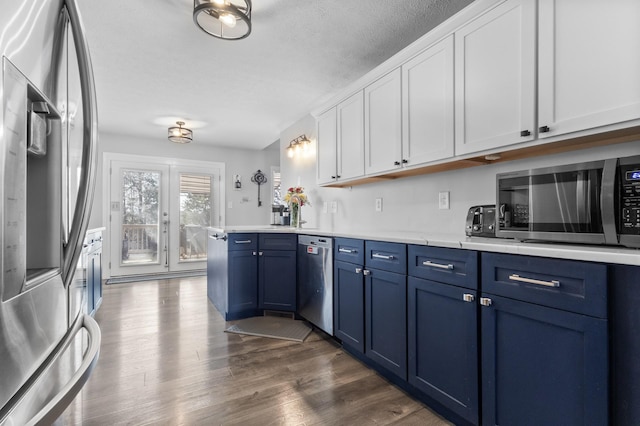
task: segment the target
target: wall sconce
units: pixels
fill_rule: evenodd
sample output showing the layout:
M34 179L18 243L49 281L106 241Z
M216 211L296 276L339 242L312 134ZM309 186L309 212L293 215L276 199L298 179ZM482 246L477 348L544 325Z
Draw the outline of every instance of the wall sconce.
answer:
M304 134L299 136L290 142L288 147L286 148L288 157L293 158L294 156L308 153L311 142Z
M238 190L242 188L241 177L241 176L236 174L235 176L234 174L234 189Z

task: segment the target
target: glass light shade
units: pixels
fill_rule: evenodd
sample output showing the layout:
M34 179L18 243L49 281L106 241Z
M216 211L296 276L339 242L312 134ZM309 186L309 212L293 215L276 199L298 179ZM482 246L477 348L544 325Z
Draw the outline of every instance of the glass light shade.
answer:
M182 127L185 123L181 121L176 122L178 126L170 127L168 130L168 139L173 142L182 144L189 143L193 140L193 134L192 130Z
M293 158L294 156L294 150L292 146L291 145L286 149L287 153L287 157L289 158Z
M251 0L194 0L193 21L204 32L217 38L229 40L237 40L245 38L251 33L251 13L252 5Z

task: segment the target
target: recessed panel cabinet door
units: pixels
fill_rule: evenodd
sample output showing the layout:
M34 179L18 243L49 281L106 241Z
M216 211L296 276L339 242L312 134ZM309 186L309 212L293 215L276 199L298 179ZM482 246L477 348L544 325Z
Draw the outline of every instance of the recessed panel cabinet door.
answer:
M319 184L328 183L335 181L337 172L337 164L336 160L337 150L337 128L336 109L335 107L320 115L317 120L317 154L316 158L317 166L317 181Z
M228 312L233 313L251 310L258 308L258 268L257 255L256 251L250 250L237 250L228 252Z
M274 250L259 251L259 307L262 309L284 311L296 311L296 251Z
M483 293L481 312L481 321L483 425L608 425L608 344L606 320Z
M455 84L456 156L532 140L535 135L535 36L536 2L529 0L510 0L467 24L455 33L455 53L456 67Z
M364 91L365 107L365 174L374 174L396 169L401 166L402 123L401 118L401 69L398 68L366 87Z
M567 0L539 0L539 115L540 137L547 137L640 118L640 14L640 0L581 1Z
M363 269L362 265L358 265L340 261L336 261L334 267L334 333L336 337L342 340L343 344L355 349L360 353L364 353L364 278L362 273Z
M454 155L454 79L453 36L451 35L422 53L402 66L402 82L403 104L402 161L404 165L412 166L450 157Z
M365 355L386 369L404 380L407 380L407 325L406 308L407 298L406 275L374 269L368 270L365 279Z
M341 103L337 106L338 152L337 161L338 179L347 179L357 177L364 175L364 131L363 92L359 91Z
M423 279L408 277L408 360L409 372L408 377L411 384L473 424L478 424L478 381L477 310L476 291Z

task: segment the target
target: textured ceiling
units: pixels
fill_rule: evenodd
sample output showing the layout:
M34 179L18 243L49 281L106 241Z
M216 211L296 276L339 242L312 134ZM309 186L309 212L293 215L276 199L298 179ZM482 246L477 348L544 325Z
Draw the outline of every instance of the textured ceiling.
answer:
M238 41L223 41L207 35L195 26L192 19L193 2L189 0L109 0L80 2L80 6L91 50L98 100L100 132L166 139L167 126L180 118L194 129L194 143L229 147L262 149L278 139L281 131L305 115L323 98L338 91L365 74L472 1L466 0L254 0L252 17L253 29L249 38Z

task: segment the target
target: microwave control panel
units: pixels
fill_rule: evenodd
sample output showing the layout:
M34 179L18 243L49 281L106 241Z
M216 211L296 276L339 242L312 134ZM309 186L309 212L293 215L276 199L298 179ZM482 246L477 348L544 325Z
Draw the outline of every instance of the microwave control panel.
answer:
M631 164L627 165L619 165L621 184L621 201L620 206L621 222L620 233L625 234L640 235L640 164Z

